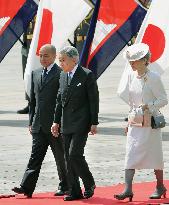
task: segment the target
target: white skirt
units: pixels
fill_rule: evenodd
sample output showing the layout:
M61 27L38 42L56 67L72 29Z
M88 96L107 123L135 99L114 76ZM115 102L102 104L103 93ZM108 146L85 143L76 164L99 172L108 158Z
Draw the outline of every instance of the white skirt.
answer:
M125 169L163 169L164 165L163 159L162 144L162 138L161 129L153 129L150 127L139 127L129 126L127 136L126 150L125 163Z

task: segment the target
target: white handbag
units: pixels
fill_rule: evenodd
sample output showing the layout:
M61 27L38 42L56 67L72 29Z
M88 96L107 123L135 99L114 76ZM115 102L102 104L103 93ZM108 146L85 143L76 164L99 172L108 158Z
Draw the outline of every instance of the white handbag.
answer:
M142 108L141 107L139 108L133 108L131 112L129 112L128 119L128 123L130 124L134 124L132 125L137 124L142 124L143 123L144 115Z

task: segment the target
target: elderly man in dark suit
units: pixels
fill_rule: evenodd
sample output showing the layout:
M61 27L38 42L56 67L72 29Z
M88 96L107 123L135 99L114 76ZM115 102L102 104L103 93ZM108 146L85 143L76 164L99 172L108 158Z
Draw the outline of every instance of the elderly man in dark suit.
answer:
M54 122L51 128L52 134L57 138L59 132L60 120L61 122L61 131L63 134L65 154L66 154L66 160L68 172L69 190L69 195L65 196L64 199L66 201L70 201L85 198L89 198L93 196L95 187L95 182L91 172L90 173L89 168L84 156L84 148L86 144L88 133L95 134L97 131L98 120L99 104L99 94L97 85L95 77L91 71L78 65L79 55L77 49L71 46L69 46L62 49L59 54L59 62L62 69L60 80L60 86L58 94L55 112L55 117ZM82 180L84 185L85 190L83 196L79 181L79 176Z
M67 184L66 172L64 154L62 139L60 134L58 138L53 137L51 133L51 127L53 122L54 116L54 112L56 104L56 100L59 86L59 81L61 69L54 63L56 56L56 50L54 46L49 44L45 44L47 45L42 46L39 52L40 58L40 62L42 67L32 72L32 79L30 101L30 110L29 129L32 136L32 152L25 172L21 183L20 187L14 187L12 190L17 193L21 194L25 194L27 197L31 197L36 185L40 171L41 167L43 161L49 145L50 145L52 151L56 162L60 182L59 187L55 195L64 195L66 190L68 189Z

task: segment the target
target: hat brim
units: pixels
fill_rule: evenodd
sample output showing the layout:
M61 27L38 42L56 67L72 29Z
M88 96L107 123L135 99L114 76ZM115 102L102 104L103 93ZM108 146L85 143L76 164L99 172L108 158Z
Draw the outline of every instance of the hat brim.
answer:
M141 59L144 58L149 51L149 46L147 44L141 43L137 43L139 44L134 44L131 46L129 46L123 54L123 57L129 61L136 61Z

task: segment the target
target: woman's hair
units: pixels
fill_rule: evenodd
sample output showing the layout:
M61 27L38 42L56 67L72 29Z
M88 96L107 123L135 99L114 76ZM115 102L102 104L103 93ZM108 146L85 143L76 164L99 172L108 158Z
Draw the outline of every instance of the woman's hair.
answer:
M148 53L141 59L139 60L146 59L146 66L148 66L150 62L151 56L151 52L149 50Z

